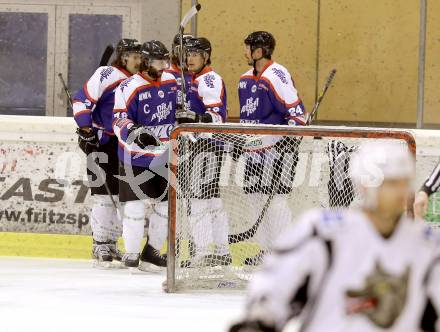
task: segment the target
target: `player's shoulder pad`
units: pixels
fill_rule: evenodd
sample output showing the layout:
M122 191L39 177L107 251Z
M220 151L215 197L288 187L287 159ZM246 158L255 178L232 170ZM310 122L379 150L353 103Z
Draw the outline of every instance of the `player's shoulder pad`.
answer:
M208 72L201 75L196 79L199 85L199 89L202 86L208 89L221 89L223 84L223 80L221 76L212 70Z
M262 77L267 79L276 87L279 85L283 86L284 85L286 86L292 84L292 81L291 76L288 70L283 66L275 62L274 62L263 72Z
M176 79L175 75L171 72L167 71L165 71L162 73L161 80L163 82L167 82L165 83L171 82L169 83L176 82L177 82Z
M247 77L254 77L253 68L250 69L240 76L240 79L243 79Z
M135 92L137 88L143 85L146 85L147 83L142 77L136 74L121 82L121 83L118 88L123 95L126 100Z
M325 240L333 238L345 225L347 219L345 215L346 211L340 211L325 209L313 209L300 216L291 228L278 238L274 247L274 251L280 251L291 250L307 241L315 238L319 238Z
M111 66L100 66L95 72L94 76L95 82L99 80L99 83L103 89L126 77L125 75L115 68Z

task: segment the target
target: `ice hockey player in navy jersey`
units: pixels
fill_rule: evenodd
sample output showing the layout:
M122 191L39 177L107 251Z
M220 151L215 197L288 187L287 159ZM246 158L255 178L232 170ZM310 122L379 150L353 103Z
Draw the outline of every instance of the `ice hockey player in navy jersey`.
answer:
M296 126L305 124L307 115L306 111L295 87L292 77L286 68L272 60L272 56L275 49L275 38L267 31L257 31L248 35L244 40L245 54L248 64L253 67L240 77L238 89L240 108L240 123L257 124L287 125ZM270 202L263 220L268 225L260 226L255 236L260 247L260 251L256 256L247 258L244 264L253 265L258 265L265 253L271 246L271 241L291 222L291 213L286 196L292 191L290 181L281 181L285 178L293 179L298 158L296 154L299 141L293 138L265 137L260 146L253 145L249 150L245 148L240 152L245 164L245 174L243 186L245 193L252 196L252 200L258 202ZM253 219L258 221L262 208L253 210ZM273 172L263 172L264 167L273 167ZM262 178L263 174L274 174L271 178ZM269 198L272 190L276 191L273 197ZM287 177L281 178L281 174L287 174Z
M250 283L245 315L241 322L230 328L229 332L243 332L282 331L290 320L297 317L302 325L300 331L309 332L322 331L385 332L440 331L438 316L440 309L440 235L428 226L405 215L408 199L413 194L412 183L415 171L415 163L406 145L399 142L365 142L351 159L350 169L351 177L361 195L360 207L343 210L315 209L305 213L292 228L278 238L272 254L266 258L262 269L254 275Z
M221 166L224 154L223 149L216 149L216 153L206 153L205 157L211 159L206 161L210 168L201 167L200 174L193 171L192 176L213 179L207 183L203 183L200 188L191 193L190 206L191 213L190 218L192 229L196 257L192 260L192 264L209 265L229 265L233 261L229 252L228 237L228 217L220 197L219 183ZM186 43L186 64L192 76L190 88L188 94L189 108L175 113L178 123L198 122L209 123L224 123L227 118L227 105L225 85L222 78L210 67L212 47L208 39L201 37L189 39ZM197 136L193 152L204 153L207 146L213 143L210 137ZM215 242L215 248L214 253L209 246ZM195 155L188 159L190 163L197 157ZM194 179L194 183L200 183L199 179ZM211 171L215 173L211 175L206 175Z
M139 73L133 76L121 84L116 92L114 111L114 131L119 140L119 147L118 152L120 164L119 200L124 203L123 226L123 236L125 244L126 253L123 258L124 266L143 269L154 268L151 264L160 267L166 266L166 257L159 252L165 241L167 233L167 216L168 208L166 168L155 168L155 162L162 157L167 150L166 142L175 123L175 116L177 93L177 82L173 75L165 71L169 66L169 51L160 41L152 40L142 45L141 54L142 59ZM152 206L153 212L149 219L148 240L140 256L140 247L144 232L144 225L146 204Z
M121 228L117 213L102 181L104 176L114 200L117 200L118 190L118 180L113 176L118 175L117 139L114 135L112 127L114 99L114 91L121 82L134 74L138 72L140 61L140 49L141 45L136 39L123 39L116 45L116 57L111 66L99 67L92 76L74 96L73 105L73 114L78 127L78 140L80 148L87 154L87 172L92 182L90 183L93 202L91 213L91 224L93 236L93 257L97 259L99 264L109 264L113 259L120 260L122 256L117 249L116 244ZM99 157L99 166L102 170L92 169L91 165L95 158L93 152L97 152L101 155L106 154L107 161ZM102 173L100 176L96 172Z
M269 33L265 31L259 31L249 34L245 40L245 55L249 65L253 67L240 77L238 92L240 104L240 122L247 123L282 125L304 125L306 122L306 114L305 109L296 89L291 75L285 67L273 61L272 57L275 47L275 38Z

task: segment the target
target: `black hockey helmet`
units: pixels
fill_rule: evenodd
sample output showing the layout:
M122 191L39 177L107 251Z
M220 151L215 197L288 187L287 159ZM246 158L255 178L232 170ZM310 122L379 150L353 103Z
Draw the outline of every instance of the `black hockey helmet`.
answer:
M191 38L187 40L185 47L185 52L200 52L198 53L206 52L209 56L209 58L207 62L208 65L211 64L211 55L212 49L210 41L207 38L201 37L197 38Z
M275 39L271 33L264 31L257 31L253 32L246 37L244 41L245 44L250 46L252 52L258 48L262 48L263 52L263 57L270 59L273 52L276 44Z
M176 34L173 40L172 47L173 51L173 53L175 48L180 46L180 33ZM185 46L187 41L190 39L194 38L194 36L190 34L183 34L182 36L183 46Z
M136 39L132 39L124 38L119 41L116 47L116 51L118 55L120 55L127 52L140 52L141 48L141 44Z
M186 51L189 52L195 51L198 52L207 52L211 57L211 53L212 49L210 41L207 38L201 37L197 38L191 38L187 40L185 47Z
M153 40L146 42L142 45L141 50L141 54L142 58L152 60L156 59L159 60L169 60L170 56L170 54L168 50L165 45L161 42L157 40Z
M190 39L195 37L194 36L190 34L183 34L182 37L182 44L181 46L180 42L180 33L179 33L175 35L175 36L172 43L172 62L177 65L179 65L180 61L180 57L183 56L183 55L180 50L182 45L183 49L185 49L186 42Z

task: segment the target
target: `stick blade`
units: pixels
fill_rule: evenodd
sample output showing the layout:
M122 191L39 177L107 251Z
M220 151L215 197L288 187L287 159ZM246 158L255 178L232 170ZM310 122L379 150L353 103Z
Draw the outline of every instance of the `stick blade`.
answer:
M101 59L99 63L99 66L104 66L108 65L108 63L112 55L113 55L114 49L113 45L109 44L105 49L103 54L102 55Z
M200 11L201 7L202 6L198 3L190 8L183 18L179 26L179 30L182 32L183 32L185 27L192 18L194 16Z

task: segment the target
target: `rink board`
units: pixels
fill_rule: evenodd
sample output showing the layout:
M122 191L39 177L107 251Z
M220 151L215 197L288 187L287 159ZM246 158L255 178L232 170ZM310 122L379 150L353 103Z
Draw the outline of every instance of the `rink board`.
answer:
M90 207L90 194L87 184L85 156L77 147L76 124L72 118L58 117L0 116L0 185L0 255L90 258L91 234L89 215ZM439 160L440 152L440 132L433 130L412 130L417 142L417 168L416 187L420 186ZM440 222L440 195L435 195L427 218L433 222ZM239 247L233 249L240 261Z

